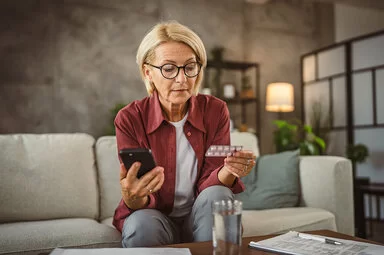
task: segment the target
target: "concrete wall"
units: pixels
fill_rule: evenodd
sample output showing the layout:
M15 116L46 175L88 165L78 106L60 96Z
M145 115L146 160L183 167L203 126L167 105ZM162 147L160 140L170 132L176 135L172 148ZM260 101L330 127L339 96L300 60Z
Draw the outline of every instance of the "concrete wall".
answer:
M296 111L286 117L300 117L299 85L300 79L300 55L317 48L330 41L333 33L323 29L325 23L319 18L332 12L332 6L326 4L318 5L328 10L322 13L316 4L298 0L271 1L265 6L253 5L240 0L200 0L192 1L170 0L115 0L111 1L97 0L36 0L14 1L0 1L0 133L86 132L96 136L103 135L111 119L110 109L118 102L128 103L146 96L144 85L140 79L135 61L136 50L140 41L150 27L160 20L175 19L193 29L202 37L208 52L215 46L225 47L225 58L231 60L243 60L261 63L261 81L262 87L261 104L263 109L266 84L271 81L282 80L294 83L296 88ZM271 122L277 115L263 111L262 119L263 125L262 152L273 152Z
M355 6L353 6L342 4L335 4L335 38L336 42L339 42L370 33L378 31L384 29L384 9L359 8Z
M245 48L250 50L245 55L246 60L258 62L261 64L261 86L262 126L262 135L260 138L262 146L262 153L268 153L274 151L274 146L272 142L274 126L272 121L278 118L278 114L265 111L265 99L266 87L268 83L279 81L288 82L294 85L295 111L291 113L285 113L281 116L285 119L301 118L301 89L300 66L300 56L311 51L334 42L333 33L333 5L327 4L308 3L307 1L273 1L268 4L263 6L251 5L246 8L245 15L246 19L245 26Z

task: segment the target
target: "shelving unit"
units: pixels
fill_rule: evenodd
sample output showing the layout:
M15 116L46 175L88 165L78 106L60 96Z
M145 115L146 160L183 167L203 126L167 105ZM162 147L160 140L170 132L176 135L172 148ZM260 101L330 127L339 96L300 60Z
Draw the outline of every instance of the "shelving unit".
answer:
M255 129L256 133L256 136L260 136L261 131L260 114L260 99L259 101L260 93L260 68L258 63L229 61L212 61L208 60L206 71L206 75L204 87L210 87L214 86L211 81L211 75L220 70L222 71L222 76L225 76L226 73L232 72L239 73L240 77L235 78L235 81L232 80L236 89L236 98L224 98L222 95L212 94L227 102L232 119L237 117L233 107L240 106L240 123L244 123L249 127ZM247 97L240 97L240 89L242 85L241 83L246 76L250 77L252 86L255 96L251 98ZM249 116L246 112L254 112L255 122L252 123L248 120ZM221 80L217 81L220 84L219 89L223 90L223 81L221 76ZM235 123L235 126L238 125L239 123Z

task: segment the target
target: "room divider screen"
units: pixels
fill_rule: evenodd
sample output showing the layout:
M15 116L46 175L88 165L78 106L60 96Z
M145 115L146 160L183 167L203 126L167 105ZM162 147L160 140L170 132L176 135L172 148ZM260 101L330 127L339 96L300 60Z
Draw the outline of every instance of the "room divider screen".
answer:
M306 54L301 57L302 83L302 116L304 122L310 124L313 120L313 107L317 106L329 116L322 123L322 128L330 128L327 151L328 155L346 156L346 150L348 145L364 144L369 148L370 155L366 162L355 165L353 174L356 188L356 181L360 178L369 178L370 182L379 183L384 183L384 30L325 47ZM384 218L383 215L376 215L377 219ZM356 217L361 217L357 211ZM362 226L362 222L355 223Z

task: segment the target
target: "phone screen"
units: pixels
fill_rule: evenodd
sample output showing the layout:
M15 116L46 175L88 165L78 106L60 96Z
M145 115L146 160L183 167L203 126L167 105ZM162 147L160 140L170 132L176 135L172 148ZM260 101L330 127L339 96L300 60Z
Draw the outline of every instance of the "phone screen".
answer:
M152 155L151 150L143 148L134 148L132 149L122 149L119 153L120 156L122 161L123 161L124 165L127 170L131 167L134 162L140 162L141 166L138 172L137 177L138 178L142 177L144 174L156 167L156 164L154 160Z

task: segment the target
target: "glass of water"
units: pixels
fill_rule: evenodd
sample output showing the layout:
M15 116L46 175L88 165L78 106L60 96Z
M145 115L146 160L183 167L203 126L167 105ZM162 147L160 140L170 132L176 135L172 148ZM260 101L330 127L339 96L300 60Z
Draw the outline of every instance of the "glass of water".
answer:
M236 255L241 254L242 227L241 224L242 206L242 202L237 200L222 200L213 202L212 206L213 218L213 246L215 255Z

